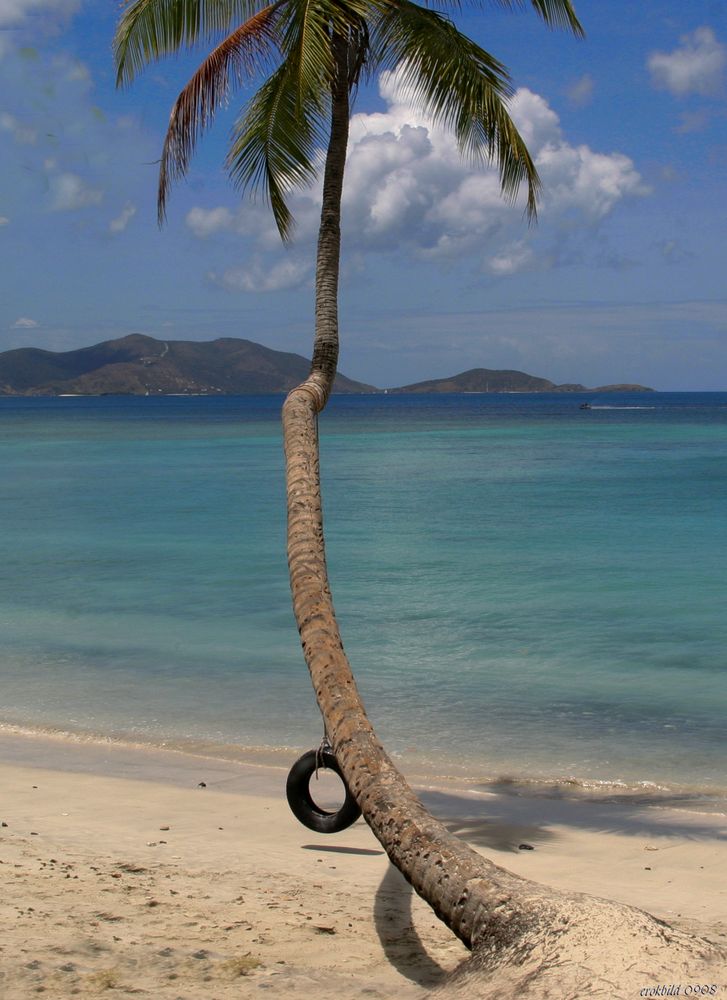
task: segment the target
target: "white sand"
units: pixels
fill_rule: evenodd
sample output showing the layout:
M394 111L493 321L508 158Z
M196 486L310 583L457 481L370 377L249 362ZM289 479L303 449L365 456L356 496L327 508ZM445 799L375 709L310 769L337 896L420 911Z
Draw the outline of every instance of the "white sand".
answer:
M0 821L7 824L0 829L0 996L3 1000L134 995L162 1000L241 1000L254 996L322 998L414 998L422 995L468 954L408 888L363 822L331 838L306 831L290 814L284 799L285 769L223 762L179 754L91 744L76 745L59 739L0 735ZM458 790L424 792L425 801L478 849L506 868L553 886L584 891L635 904L682 927L727 943L727 818L630 800L616 803L516 796L504 789L496 795ZM727 969L717 995L727 996Z

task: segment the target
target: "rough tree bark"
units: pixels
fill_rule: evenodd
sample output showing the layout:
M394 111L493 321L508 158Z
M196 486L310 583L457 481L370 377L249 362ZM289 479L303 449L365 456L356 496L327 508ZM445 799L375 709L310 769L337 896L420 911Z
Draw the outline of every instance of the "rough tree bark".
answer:
M515 876L483 857L454 835L423 807L378 741L361 700L339 633L327 574L321 505L317 416L326 404L335 376L338 353L337 295L340 242L340 210L348 132L349 109L348 46L340 40L334 43L339 73L332 89L332 126L325 168L316 280L316 334L311 372L307 380L290 392L282 409L287 478L288 556L293 605L304 653L328 736L347 782L367 822L391 860L434 911L474 953L446 988L447 994L474 997L543 997L564 998L638 996L640 989L664 982L699 981L718 974L727 957L715 944L683 934L639 909L579 894L565 894ZM603 958L603 940L619 953L618 969Z

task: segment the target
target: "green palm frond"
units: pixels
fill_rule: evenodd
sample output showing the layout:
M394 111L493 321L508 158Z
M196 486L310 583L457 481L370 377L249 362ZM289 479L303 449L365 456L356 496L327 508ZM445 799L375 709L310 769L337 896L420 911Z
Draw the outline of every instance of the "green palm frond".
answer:
M297 84L303 75L293 59L289 59L272 74L250 101L234 126L231 146L225 163L232 179L240 189L260 190L270 203L281 238L286 242L292 234L293 219L286 201L287 196L294 187L311 185L318 172L318 149L325 144L327 111L325 95L315 90L299 91Z
M367 39L366 20L371 14L371 5L367 0L287 0L284 14L281 20L281 49L284 58L290 58L296 63L298 76L295 81L299 94L325 90L329 94L335 72L332 40L334 36L350 40L352 51L352 70L355 74L355 65L360 52L362 38Z
M294 221L287 204L287 196L293 188L312 184L320 165L320 150L326 146L330 97L336 71L332 40L336 34L352 40L351 73L359 73L360 43L365 24L362 17L367 11L365 0L287 0L277 26L283 63L250 101L235 125L226 164L234 183L242 189L260 190L270 203L281 238L285 241L290 239Z
M570 29L576 37L584 37L585 33L570 0L531 0L532 5L545 23L550 27Z
M290 80L300 98L306 93L329 91L334 72L334 63L331 42L331 4L320 0L288 0L281 22L281 49L286 59L291 62L291 70L295 67Z
M232 83L240 85L261 69L276 46L276 30L282 0L264 8L225 38L204 61L178 97L172 110L161 159L158 194L158 218L160 224L164 221L168 191L172 182L184 176L197 141L201 133L211 122L218 107L227 101Z
M503 195L514 201L521 183L528 184L527 214L534 219L540 182L535 166L523 140L508 113L506 102L513 92L509 75L502 64L457 29L445 16L406 0L384 0L372 42L372 54L378 65L398 70L402 84L411 100L432 119L453 131L463 153L476 160L485 159L498 165Z
M585 32L577 16L571 0L530 0L531 5L547 26L554 28L564 28L570 30L578 37L584 37ZM491 5L502 7L508 10L518 10L526 7L528 0L477 0L477 6L484 6L487 1ZM437 0L432 6L453 8L460 10L464 5L462 0Z
M201 39L208 39L221 36L251 17L266 4L257 0L129 0L120 20L113 41L114 58L117 69L117 85L127 85L149 63L182 48L191 46Z

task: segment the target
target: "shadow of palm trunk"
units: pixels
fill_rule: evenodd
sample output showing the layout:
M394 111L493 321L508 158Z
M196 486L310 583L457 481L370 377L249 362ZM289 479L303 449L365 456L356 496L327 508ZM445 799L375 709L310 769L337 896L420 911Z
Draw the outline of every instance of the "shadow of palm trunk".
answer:
M385 954L390 963L404 976L422 987L430 987L440 984L449 974L428 952L413 925L412 904L412 888L396 868L390 864L376 892L373 915L376 931Z

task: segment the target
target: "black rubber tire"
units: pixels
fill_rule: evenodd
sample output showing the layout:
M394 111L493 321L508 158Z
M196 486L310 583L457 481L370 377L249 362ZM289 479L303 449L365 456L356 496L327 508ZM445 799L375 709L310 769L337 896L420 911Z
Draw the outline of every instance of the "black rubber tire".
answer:
M288 803L294 815L306 827L319 833L331 834L340 832L353 824L361 816L361 810L349 790L334 754L328 751L312 750L302 755L291 768L286 783L286 794ZM340 809L334 812L325 811L313 800L310 790L310 779L317 769L331 769L341 778L346 794L344 802Z

